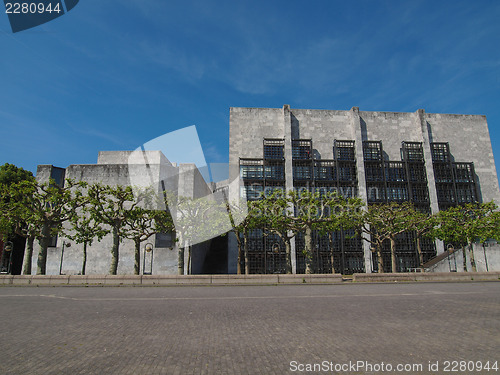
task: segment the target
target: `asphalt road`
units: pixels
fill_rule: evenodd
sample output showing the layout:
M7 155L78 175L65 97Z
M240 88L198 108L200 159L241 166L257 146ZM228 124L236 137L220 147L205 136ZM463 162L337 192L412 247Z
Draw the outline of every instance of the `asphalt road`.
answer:
M476 283L361 284L274 286L170 287L135 288L131 287L104 288L100 287L79 288L75 287L39 288L8 287L0 288L0 374L121 374L317 374L395 374L500 374L500 369L495 370L495 360L500 367L500 282Z

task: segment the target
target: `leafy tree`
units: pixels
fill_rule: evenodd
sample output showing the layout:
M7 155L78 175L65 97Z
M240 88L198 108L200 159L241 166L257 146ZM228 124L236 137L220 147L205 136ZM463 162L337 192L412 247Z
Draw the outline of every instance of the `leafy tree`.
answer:
M165 204L168 208L175 226L176 240L178 243L178 275L184 275L184 259L186 248L188 252L188 260L187 269L188 275L191 271L192 245L206 241L226 232L228 227L230 227L227 210L225 202L219 202L210 196L200 198L180 197L173 193L169 192L164 195Z
M473 249L473 243L477 241L482 242L490 237L495 238L498 232L498 215L497 206L492 202L487 203L469 203L459 206L451 207L444 211L440 211L438 215L439 227L436 231L436 236L440 239L444 241L462 244L463 260L464 271L467 271L466 253L466 246L468 249L472 271L476 273L477 269Z
M286 273L292 274L291 253L291 240L297 235L293 230L293 208L290 207L290 202L284 192L280 190L276 190L271 194L263 197L259 200L251 202L252 209L255 213L254 215L253 226L261 228L277 235L285 245L286 261Z
M330 213L325 221L319 225L319 232L322 234L327 234L329 238L331 255L332 273L336 273L334 266L335 262L334 255L334 233L351 229L356 228L359 218L362 213L361 209L364 205L363 201L359 198L346 198L335 192L333 193L327 193L324 205L329 209Z
M83 256L81 272L82 276L86 274L87 253L87 247L92 245L93 241L97 238L98 241L101 241L103 237L109 233L109 230L104 229L91 215L88 209L88 207L84 206L77 215L73 216L70 220L71 224L70 230L64 235L78 244L83 244Z
M409 228L414 231L416 238L416 245L418 256L419 266L422 267L424 263L423 259L423 255L421 243L424 237L429 237L435 239L433 235L434 230L437 225L437 219L436 215L432 215L425 212L420 211L414 208L413 210L408 218L410 223Z
M292 231L304 233L305 247L304 252L306 263L306 275L313 272L312 264L313 254L313 231L317 230L321 232L337 230L344 225L347 227L353 226L358 222L354 219L358 216L353 214L362 205L361 201L357 199L347 200L336 193L329 193L322 195L318 192L312 193L308 191L290 191L287 195L288 200L294 208L294 215L290 218Z
M125 219L124 236L134 241L134 274L139 275L140 273L140 248L141 242L145 241L156 233L172 232L174 228L172 219L169 213L165 211L148 209L140 206L136 206L128 212Z
M242 274L241 264L243 258L245 265L245 275L250 273L249 263L248 244L249 231L253 229L261 229L261 219L262 219L260 210L258 206L259 201L250 201L240 200L238 204L230 204L226 200L226 208L233 231L236 237L238 247L237 270L237 274Z
M32 173L12 164L6 163L0 167L0 185L10 186L10 185L18 183L22 181L34 181L35 179Z
M47 250L51 237L58 234L62 229L62 224L74 217L76 210L84 204L84 200L80 188L86 185L82 182L77 182L67 179L64 187L59 187L52 180L46 183L38 183L33 180L27 180L11 185L10 194L13 204L11 204L11 217L19 223L26 223L22 230L18 226L18 233L24 233L31 243L31 238L37 238L40 245L40 251L38 255L37 266L37 274L46 274ZM28 250L25 256L25 273L32 273L30 268L32 253L32 249L28 242Z
M371 244L372 250L377 254L378 264L378 272L384 273L382 253L383 243L389 240L391 252L391 268L392 272L396 272L397 268L396 259L396 236L411 229L412 219L415 212L411 203L407 202L401 203L392 202L387 204L378 204L370 205L361 217L361 231L369 235L369 239L362 237Z
M18 235L27 238L27 253L32 255L33 249L34 236L32 235L33 229L27 222L23 221L25 218L22 212L23 207L15 199L16 194L12 194L11 187L23 181L30 181L34 183L35 179L32 173L12 164L6 163L0 167L0 237L2 237L3 241L7 241L12 235ZM31 256L28 256L24 259L29 259L30 263L28 268L25 267L25 271L29 271L31 275Z
M111 250L111 261L109 273L116 276L119 260L119 246L123 238L127 236L127 220L130 213L140 203L134 198L133 189L129 186L125 187L121 186L106 186L99 184L92 184L87 191L89 202L88 209L92 219L99 225L105 225L109 226L113 237L113 244Z

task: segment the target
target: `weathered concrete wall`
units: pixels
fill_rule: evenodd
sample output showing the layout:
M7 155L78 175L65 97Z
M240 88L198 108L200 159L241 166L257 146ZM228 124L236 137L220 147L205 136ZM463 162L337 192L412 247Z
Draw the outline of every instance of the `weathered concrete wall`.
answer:
M152 182L157 185L158 191L164 188L176 192L180 191L187 196L196 198L205 196L211 193L210 188L194 165L182 165L175 167L158 151L147 151L143 154L146 165L141 160L141 155L137 154L138 159L130 160L134 155L132 151L120 151L116 152L99 152L98 164L80 165L72 165L66 168L66 177L91 184L98 183L113 186L148 185ZM68 275L75 275L81 273L83 257L83 244L77 244L59 235L56 247L49 247L47 259L47 275L59 275L62 257L62 273ZM108 234L99 242L94 242L87 250L87 259L86 274L108 274L111 260L112 235ZM162 275L177 275L177 248L175 244L174 248L153 247L153 274ZM126 239L122 239L119 252L118 275L134 274L134 254L135 250L133 241ZM210 242L195 246L196 254L193 260L193 272L201 271ZM41 181L48 181L55 167L48 165L40 165L37 171L37 178ZM35 273L38 253L40 249L39 245L35 242L32 267ZM144 247L147 242L155 245L155 235L141 244L141 262L143 257ZM65 246L63 257L62 252L63 242L70 243L70 247ZM65 222L65 228L69 231L69 224ZM141 274L144 269L141 263ZM181 185L178 184L181 175Z
M493 200L498 204L500 203L500 196L498 178L493 155L486 117L479 115L434 114L433 114L426 114L425 118L431 133L431 142L449 142L450 151L456 162L474 162L474 166L482 196L483 203Z
M383 150L387 155L389 160L401 160L400 150L402 141L409 141L422 142L421 128L417 126L414 113L372 112L360 111L360 115L362 122L363 136L363 140L382 141Z
M474 256L478 273L479 272L494 271L500 271L500 245L498 244L492 246L484 247L480 244L474 244ZM463 254L462 250L458 250L432 267L429 271L432 272L448 272L451 270L455 270L458 272L463 272ZM471 271L472 269L468 250L466 254L467 271Z
M312 139L313 143L313 149L317 151L313 154L317 157L320 155L322 159L333 159L333 143L334 139L343 140L354 140L350 123L349 111L317 110L291 109L292 127L292 139Z
M401 160L401 142L406 141L423 143L429 190L430 202L433 212L437 212L438 207L430 146L430 142L448 142L456 162L473 162L483 202L492 200L500 204L500 190L485 116L442 114L428 114L421 110L413 113L385 112L352 111L330 110L291 109L286 105L280 109L264 108L230 108L230 181L237 177L239 170L239 158L263 158L263 138L285 138L285 147L287 188L291 185L292 174L286 167L291 159L291 152L286 148L290 139L312 139L314 149L318 151L321 159L333 159L333 143L335 139L356 141L358 168L363 165L361 143L366 140L381 141L386 159L397 161ZM235 272L237 251L235 237L229 237L229 272ZM364 192L364 173L358 173L361 197L366 200ZM239 195L239 189L231 189L229 199L236 200ZM437 242L438 254L444 250L442 243ZM371 255L367 249L365 259L371 259Z

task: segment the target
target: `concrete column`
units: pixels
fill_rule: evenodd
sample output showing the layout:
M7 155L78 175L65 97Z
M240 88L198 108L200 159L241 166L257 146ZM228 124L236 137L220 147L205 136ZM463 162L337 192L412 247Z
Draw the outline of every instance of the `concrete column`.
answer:
M292 149L292 131L291 110L289 105L283 105L283 116L284 138L284 146L285 168L285 191L287 192L293 190L293 182ZM291 253L292 273L296 275L296 255L295 238L291 238ZM293 206L289 209L293 210Z
M349 112L351 129L352 131L352 137L355 141L355 146L357 170L358 190L358 197L362 199L365 204L365 210L368 204L367 197L367 192L364 161L363 150L363 140L361 124L361 119L359 113L359 107L353 107ZM370 244L364 239L369 239L368 235L363 233L362 236L363 239L362 244L364 253L365 269L366 273L372 273L372 253L370 249Z
M427 123L425 119L425 109L419 109L415 112L416 124L421 129L423 149L426 172L427 176L429 196L431 212L433 214L437 213L439 210L435 180L432 159L432 155L430 141L431 137L430 130L427 126ZM436 241L437 255L444 252L444 245L442 241Z

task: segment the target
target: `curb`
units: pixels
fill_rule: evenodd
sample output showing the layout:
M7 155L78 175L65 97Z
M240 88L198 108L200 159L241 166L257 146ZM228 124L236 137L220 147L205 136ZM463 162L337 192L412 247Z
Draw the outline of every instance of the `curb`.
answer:
M204 285L208 286L227 285L282 285L313 284L340 284L343 282L341 274L317 274L309 275L271 274L269 275L188 275L184 276L172 275L166 275L162 276L156 275L72 275L68 276L64 275L0 275L0 286L163 286L184 285L191 286L195 285L199 286Z
M399 273L367 274L355 274L350 278L345 278L340 274L295 274L245 275L188 275L184 276L172 275L78 275L0 275L0 286L141 286L212 286L235 285L280 285L319 284L368 283L407 282L453 282L500 281L500 272L466 272L454 273Z

